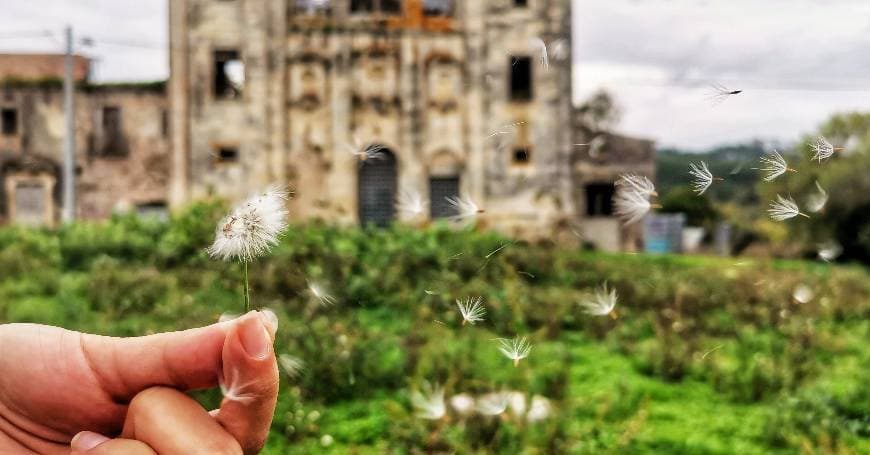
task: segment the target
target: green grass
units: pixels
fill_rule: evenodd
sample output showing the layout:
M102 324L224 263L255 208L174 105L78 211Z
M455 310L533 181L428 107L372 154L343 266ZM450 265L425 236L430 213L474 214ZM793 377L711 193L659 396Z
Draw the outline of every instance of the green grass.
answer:
M870 348L870 274L859 266L837 266L812 262L682 256L650 256L585 252L548 244L531 245L472 230L455 231L439 225L422 231L400 226L388 230L370 231L313 224L294 226L272 255L251 264L253 304L272 308L281 319L275 350L301 358L307 366L299 378L282 377L278 407L265 453L667 453L671 454L870 453ZM211 261L204 254L222 207L201 205L165 224L122 217L98 225L76 224L52 232L0 228L0 322L39 322L102 334L130 336L209 324L224 312L241 312L241 272L238 265ZM533 424L509 411L498 418L449 414L440 422L417 418L409 396L425 382L443 385L448 396L510 390L549 398L554 410L550 418ZM604 281L619 291L618 319L586 316L577 303ZM527 336L533 345L531 356L515 367L497 351L496 337ZM478 325L461 326L454 300L479 295L485 299L487 319ZM324 306L306 289L311 280L329 287L337 303ZM796 303L791 294L797 285L809 286L816 294L809 303ZM220 392L213 390L194 395L210 408L218 404Z

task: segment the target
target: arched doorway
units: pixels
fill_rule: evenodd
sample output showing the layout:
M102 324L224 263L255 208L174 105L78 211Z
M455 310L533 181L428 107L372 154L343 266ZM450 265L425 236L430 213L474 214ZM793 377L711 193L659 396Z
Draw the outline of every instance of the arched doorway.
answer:
M371 224L381 227L385 227L391 223L395 215L394 205L396 200L397 178L396 162L394 154L388 149L375 145L368 147L365 159L360 166L358 178L358 202L360 223L365 226ZM372 153L367 152L374 149Z

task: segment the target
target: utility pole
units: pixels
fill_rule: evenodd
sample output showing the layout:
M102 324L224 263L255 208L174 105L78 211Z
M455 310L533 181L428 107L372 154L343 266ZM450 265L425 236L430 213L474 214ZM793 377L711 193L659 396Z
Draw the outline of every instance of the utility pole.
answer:
M73 39L71 26L67 25L65 29L66 50L65 57L65 71L63 87L64 95L65 135L63 149L64 157L62 179L63 190L62 211L62 222L67 223L75 220L75 160L76 148L74 94L74 76Z

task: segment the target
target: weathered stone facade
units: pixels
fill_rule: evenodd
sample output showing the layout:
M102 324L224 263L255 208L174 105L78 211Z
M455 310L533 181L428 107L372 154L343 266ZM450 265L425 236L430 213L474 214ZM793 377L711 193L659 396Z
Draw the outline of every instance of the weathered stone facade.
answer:
M576 215L572 184L572 128L570 40L570 4L569 0L407 1L183 0L171 2L170 31L172 43L170 96L173 119L173 202L179 204L211 194L238 199L272 182L287 183L295 193L290 212L298 218L319 217L352 224L367 220L369 207L363 206L369 180L359 178L370 165L351 152L374 145L386 148L393 161L395 184L383 183L393 195L380 201L389 205L402 192L416 192L428 198L456 190L485 209L480 222L513 234L551 236L555 225L567 227ZM224 57L243 64L243 82L230 97L216 87L221 76L215 75ZM536 38L549 45L549 62L543 60Z
M117 208L138 208L145 210L166 205L169 168L169 143L167 101L162 84L111 86L89 85L83 82L75 89L77 198L76 217L87 219L107 218ZM65 134L62 86L57 82L37 77L32 81L16 78L13 83L0 81L0 188L0 220L27 224L54 225L58 218L60 201L63 140Z

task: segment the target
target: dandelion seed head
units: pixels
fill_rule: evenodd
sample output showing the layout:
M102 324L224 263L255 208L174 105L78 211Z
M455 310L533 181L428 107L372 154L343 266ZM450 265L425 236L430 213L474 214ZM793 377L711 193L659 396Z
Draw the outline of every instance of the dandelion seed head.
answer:
M622 174L615 183L616 186L620 186L626 189L631 189L647 198L657 195L654 184L648 177L641 175L628 173L630 174Z
M705 162L701 160L700 164L690 163L690 175L694 178L691 184L694 191L699 195L703 194L713 182L713 176Z
M809 217L801 212L800 211L798 206L796 203L791 197L785 198L780 195L777 195L777 200L772 202L768 211L771 218L777 221L783 221L794 217L800 215L807 217Z
M308 281L308 289L312 296L318 300L323 306L335 304L335 298L331 295L327 289L324 284L312 281Z
M608 289L607 284L605 283L593 293L591 297L581 303L587 314L599 316L605 316L610 314L614 309L618 299L618 295L616 289Z
M424 382L420 391L415 390L411 394L411 402L416 411L416 416L423 419L432 420L438 420L446 415L446 408L443 388L436 384L432 387L428 382Z
M207 250L210 256L224 260L236 260L247 262L268 252L272 247L278 243L279 237L287 228L287 218L288 214L285 204L289 194L286 190L280 187L273 187L265 192L254 196L236 207L219 223L216 231L214 243Z
M470 297L463 300L456 300L457 306L463 319L463 326L466 322L473 325L477 322L483 321L486 313L481 297Z
M517 337L513 339L498 339L500 345L499 349L504 356L514 361L514 366L518 365L519 361L528 357L531 349L531 344L529 344L526 337Z

